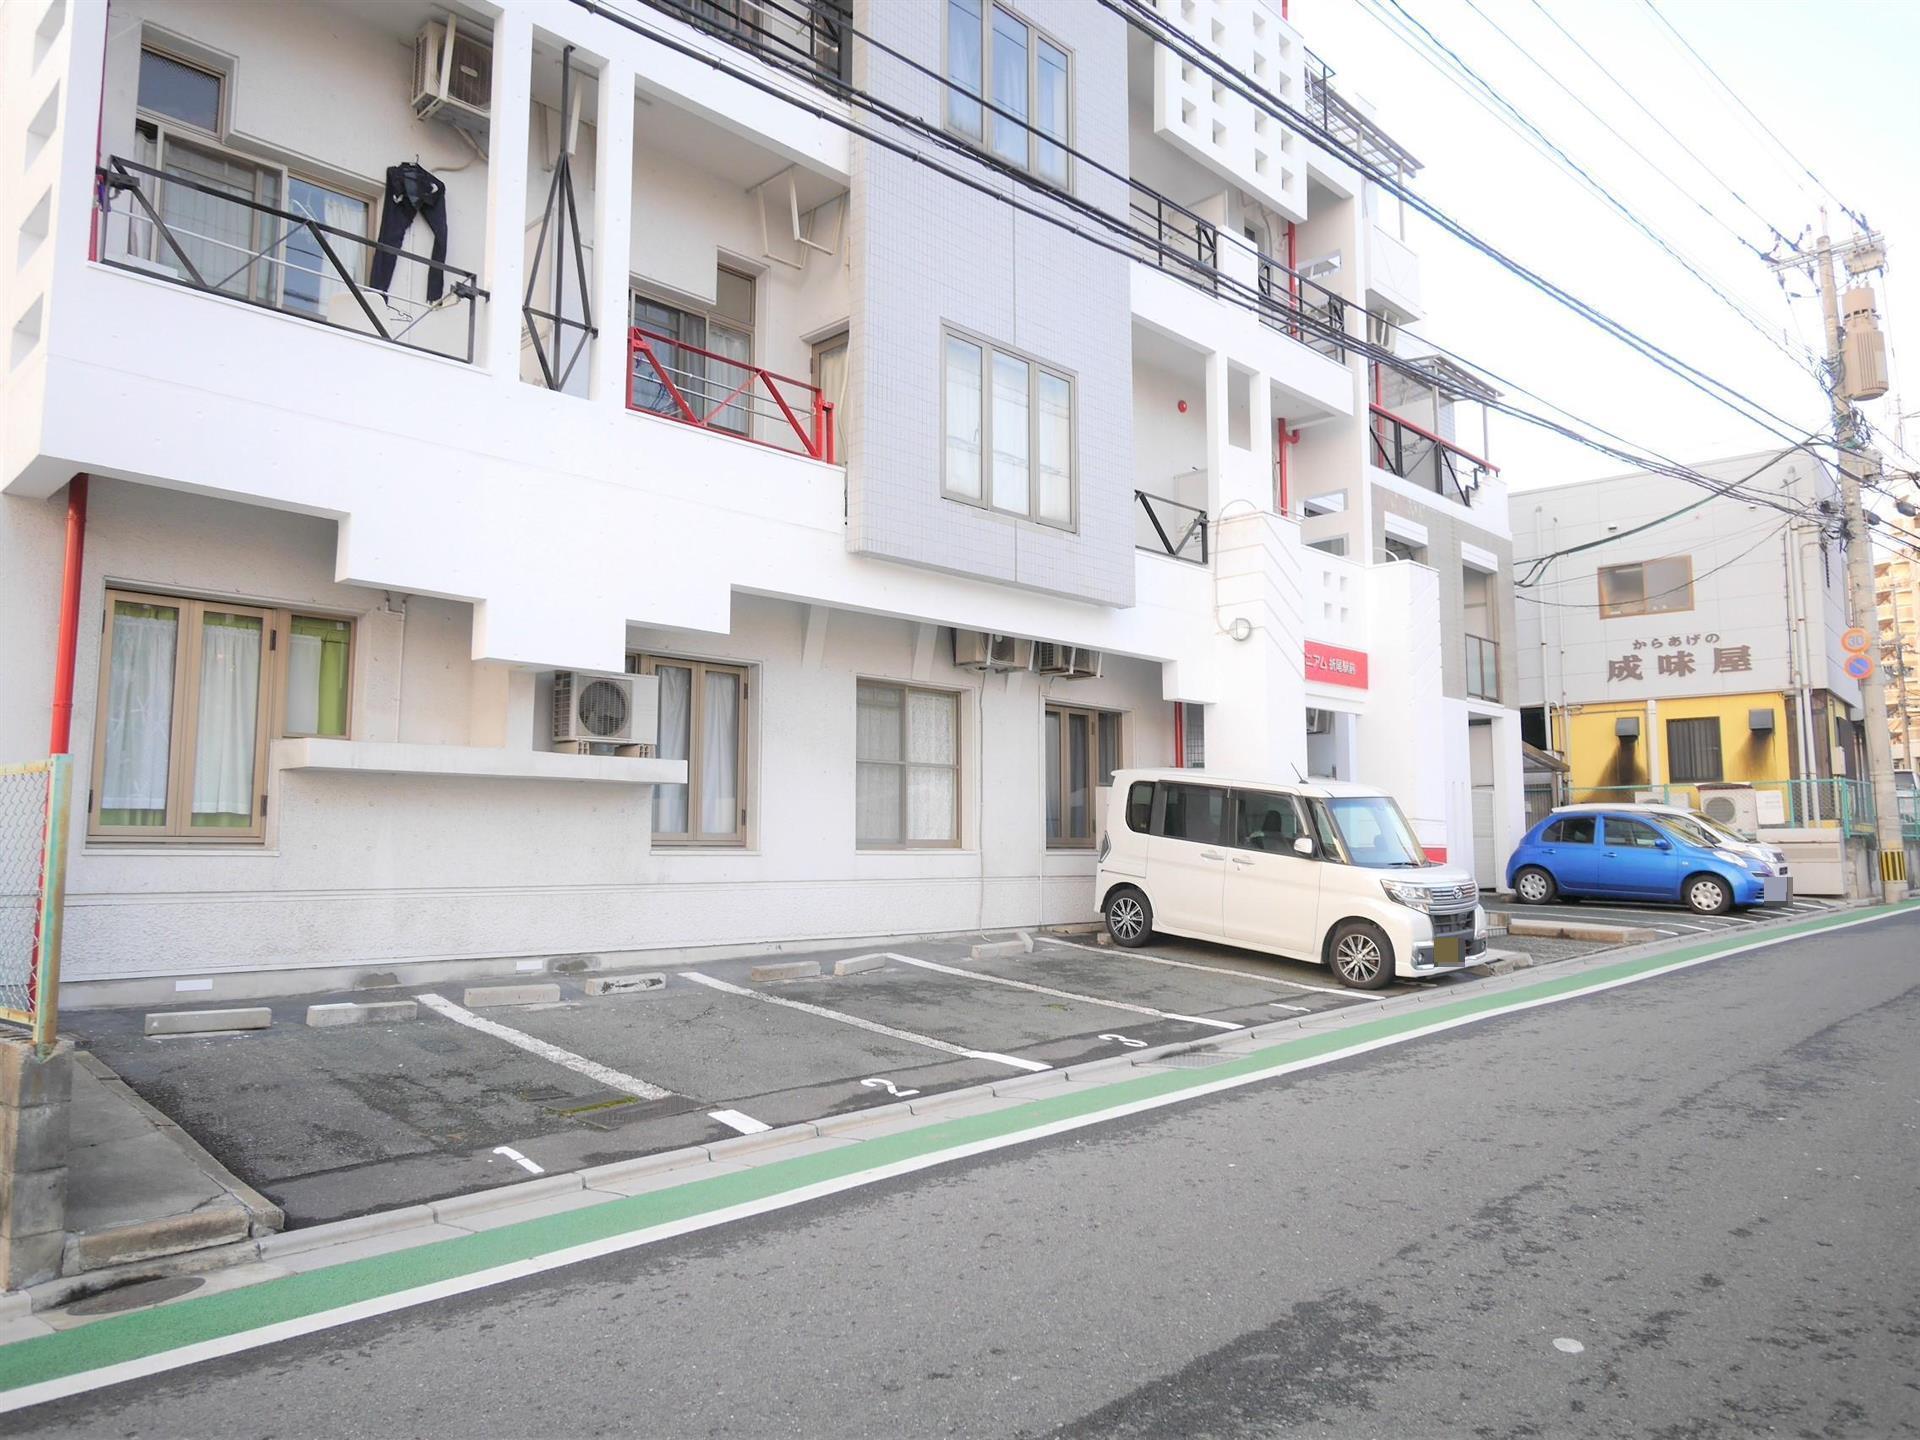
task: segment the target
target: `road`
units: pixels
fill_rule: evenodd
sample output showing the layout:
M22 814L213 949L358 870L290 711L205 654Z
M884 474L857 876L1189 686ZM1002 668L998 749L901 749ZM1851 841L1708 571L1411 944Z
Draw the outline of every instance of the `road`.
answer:
M1920 1433L1920 1205L1920 913L1810 937L900 1178L736 1223L10 1415L9 1433L96 1435L1198 1436L1891 1435Z

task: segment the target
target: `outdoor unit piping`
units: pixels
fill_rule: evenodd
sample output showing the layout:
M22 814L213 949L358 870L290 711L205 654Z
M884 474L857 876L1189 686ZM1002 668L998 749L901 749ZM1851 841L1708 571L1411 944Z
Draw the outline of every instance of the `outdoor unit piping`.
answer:
M76 665L77 635L89 481L88 473L76 473L69 483L64 559L49 747L50 755L69 754Z

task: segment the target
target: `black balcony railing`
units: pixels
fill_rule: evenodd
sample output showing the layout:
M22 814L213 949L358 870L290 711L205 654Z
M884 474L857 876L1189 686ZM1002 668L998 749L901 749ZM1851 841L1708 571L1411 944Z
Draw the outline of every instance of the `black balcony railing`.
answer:
M1208 563L1208 515L1203 509L1136 489L1136 544L1139 549L1199 565Z
M1469 697L1494 702L1500 700L1499 663L1499 645L1493 640L1469 634L1465 637L1466 657L1465 691Z
M1370 432L1374 463L1399 477L1465 505L1471 505L1473 492L1487 473L1497 473L1497 467L1437 435L1377 405L1372 405Z
M1218 230L1213 224L1163 196L1136 185L1131 194L1129 220L1131 228L1141 237L1140 256L1147 262L1175 272L1208 290L1215 289L1219 249Z
M373 335L388 342L471 363L475 352L476 301L487 297L473 272L428 258L192 178L115 156L97 171L97 252L101 262L328 326ZM395 270L386 290L375 290L368 281L376 257L390 256Z
M1259 258L1259 291L1263 322L1286 333L1309 348L1340 362L1345 359L1346 299L1291 270L1276 260L1263 256Z
M849 0L643 0L653 8L720 37L771 62L807 75L813 81L845 85L851 74L851 8Z

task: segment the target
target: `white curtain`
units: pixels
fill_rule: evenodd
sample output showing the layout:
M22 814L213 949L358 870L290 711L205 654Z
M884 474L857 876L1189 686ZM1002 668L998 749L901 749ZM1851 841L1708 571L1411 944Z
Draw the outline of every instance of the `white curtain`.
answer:
M737 434L750 435L751 405L755 398L748 368L751 356L751 335L711 322L708 327L707 348L726 360L710 362L706 409L720 406L712 421L713 427L725 429ZM721 401L738 388L739 397L721 406Z
M659 715L656 754L659 758L685 760L690 758L691 718L691 670L678 666L657 666L655 672L659 682ZM654 831L659 834L682 835L688 830L688 787L683 784L661 784L654 787Z
M993 455L991 502L994 508L1024 515L1030 512L1029 366L1024 361L995 353L992 366L992 441Z
M856 835L861 842L899 843L901 837L902 776L901 749L903 691L891 687L861 686L858 692L856 728Z
M1028 134L1023 123L1028 117L1028 33L1025 25L996 8L992 18L992 100L1012 117L996 115L992 118L992 149L1003 158L1024 166L1028 158Z
M954 696L912 692L908 696L907 724L908 792L908 839L913 840L944 840L953 839L956 795L957 703Z
M257 618L207 614L201 628L200 694L194 763L192 812L194 824L220 823L211 817L236 818L243 823L251 820L255 793L255 754L260 683L261 623Z
M166 611L150 615L115 614L112 629L104 766L101 782L101 809L164 812L167 800L174 660L178 633L178 612Z
M318 636L294 634L289 637L286 729L292 734L316 734L319 730L320 670L324 644Z
M982 497L981 453L983 352L980 347L949 335L945 348L945 489L947 494L975 500Z
M700 830L705 835L732 835L739 824L739 681L734 674L709 672L704 675L700 777Z

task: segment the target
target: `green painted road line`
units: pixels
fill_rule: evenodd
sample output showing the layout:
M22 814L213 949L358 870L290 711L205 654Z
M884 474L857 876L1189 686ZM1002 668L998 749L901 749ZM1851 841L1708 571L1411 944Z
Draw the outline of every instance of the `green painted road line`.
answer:
M456 1294L461 1280L501 1271L484 1283L498 1283L551 1267L555 1255L842 1181L838 1188L898 1165L917 1168L1013 1137L1181 1096L1225 1089L1332 1054L1380 1045L1700 962L1733 951L1763 947L1920 908L1918 900L1906 906L1840 912L1768 930L1757 937L1732 934L1495 993L1414 1007L1372 1020L1287 1038L1201 1070L1165 1070L1035 1099L992 1113L932 1122L923 1127L631 1197L609 1197L605 1202L508 1226L138 1311L0 1348L0 1394L260 1332L259 1344L324 1327L303 1320L364 1306L368 1315L400 1307L377 1302L434 1287ZM331 1324L361 1317L346 1312Z

